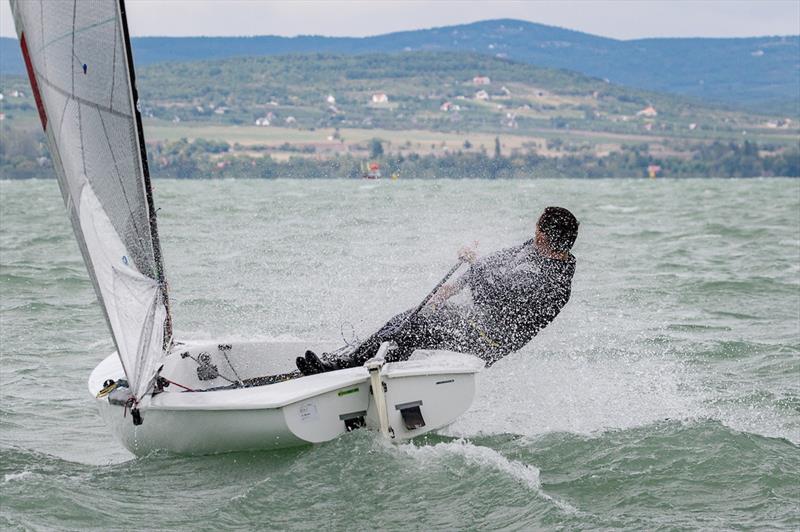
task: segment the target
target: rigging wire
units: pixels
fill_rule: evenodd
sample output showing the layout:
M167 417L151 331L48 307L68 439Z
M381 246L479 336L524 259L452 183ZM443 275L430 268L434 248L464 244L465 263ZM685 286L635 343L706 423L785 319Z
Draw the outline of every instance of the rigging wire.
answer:
M353 324L349 322L344 322L340 324L340 333L343 341L347 347L354 347L360 344L361 342L356 333ZM345 335L344 328L347 324L350 328L350 338L349 342Z
M192 355L188 351L180 354L181 358L188 358L192 359L199 367L205 366L202 362ZM231 379L225 376L217 370L217 375L221 378L232 384L239 386L244 386L241 382Z

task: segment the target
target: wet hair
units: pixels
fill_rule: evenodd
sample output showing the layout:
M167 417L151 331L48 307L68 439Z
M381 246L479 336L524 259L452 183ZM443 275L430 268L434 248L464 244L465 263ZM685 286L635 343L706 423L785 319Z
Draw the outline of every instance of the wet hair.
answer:
M561 252L569 251L572 247L576 239L578 232L579 222L571 212L564 208L551 206L546 208L540 217L537 224L541 231L546 235L550 245L553 250Z

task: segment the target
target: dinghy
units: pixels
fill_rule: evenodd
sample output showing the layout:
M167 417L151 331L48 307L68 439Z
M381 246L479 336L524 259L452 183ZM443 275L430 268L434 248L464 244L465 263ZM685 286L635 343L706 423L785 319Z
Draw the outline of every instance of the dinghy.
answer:
M391 344L382 344L376 357L359 367L306 376L294 372L294 356L313 346L288 343L196 343L174 340L167 282L163 263L138 102L124 0L40 2L10 0L27 72L58 180L78 244L116 349L92 371L88 386L110 431L130 452L140 455L159 450L195 454L278 448L327 441L360 427L372 428L391 440L403 440L446 426L468 409L474 397L476 374L484 364L470 355L442 352L416 352L408 361L385 363Z

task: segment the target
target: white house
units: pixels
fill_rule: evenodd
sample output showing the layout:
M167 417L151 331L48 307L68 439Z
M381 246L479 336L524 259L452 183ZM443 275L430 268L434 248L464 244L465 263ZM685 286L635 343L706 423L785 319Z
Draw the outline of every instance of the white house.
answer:
M487 76L475 76L473 79L473 84L476 85L487 85L491 84L491 79Z
M440 107L440 110L444 112L453 111L460 111L461 109L460 105L447 101L448 102L444 102Z
M337 102L336 101L335 97L331 94L329 94L326 99L326 102L329 104L333 105Z
M475 93L474 98L477 100L489 101L489 94L484 90L480 90Z
M652 118L658 115L657 111L652 105L648 105L647 107L641 110L636 113L636 116L640 116Z
M374 93L372 96L372 103L388 103L389 101L387 94L383 93L384 92L380 92L378 93Z

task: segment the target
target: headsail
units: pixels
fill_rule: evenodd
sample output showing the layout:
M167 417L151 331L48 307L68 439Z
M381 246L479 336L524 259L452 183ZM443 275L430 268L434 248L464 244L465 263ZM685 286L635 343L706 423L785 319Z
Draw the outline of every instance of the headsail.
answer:
M123 0L10 0L26 66L64 200L86 265L109 326L134 396L139 400L143 398L171 340L171 320L139 112L137 108L132 59Z

